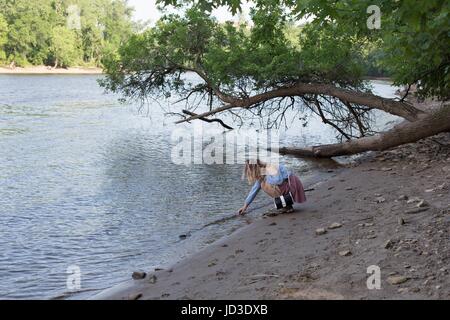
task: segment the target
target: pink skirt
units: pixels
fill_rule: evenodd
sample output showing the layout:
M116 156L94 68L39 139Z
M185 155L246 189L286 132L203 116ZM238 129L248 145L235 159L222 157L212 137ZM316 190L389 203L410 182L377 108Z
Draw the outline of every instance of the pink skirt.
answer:
M288 181L283 182L279 187L282 194L286 194L290 192L291 192L293 198L296 203L302 203L306 202L306 197L304 189L302 184L299 178L295 175L290 175Z

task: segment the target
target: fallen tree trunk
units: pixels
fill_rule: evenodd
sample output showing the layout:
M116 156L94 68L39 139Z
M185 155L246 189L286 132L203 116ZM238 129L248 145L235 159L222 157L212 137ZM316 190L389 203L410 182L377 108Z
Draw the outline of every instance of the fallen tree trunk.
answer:
M448 104L426 116L422 117L418 120L413 122L404 122L396 126L390 130L376 135L347 141L342 143L323 145L306 148L280 148L279 154L288 154L306 157L322 157L327 158L339 156L351 155L368 151L381 151L404 144L415 142L424 138L432 136L442 132L450 132L450 106Z

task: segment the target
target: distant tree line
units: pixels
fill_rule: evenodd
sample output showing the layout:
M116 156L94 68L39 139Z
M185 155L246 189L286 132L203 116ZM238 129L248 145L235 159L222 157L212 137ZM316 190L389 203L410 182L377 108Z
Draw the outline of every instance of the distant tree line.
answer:
M128 41L131 35L144 28L131 20L132 8L128 6L127 0L41 0L37 1L23 0L0 0L0 65L22 66L33 65L48 65L54 67L87 66L102 66L102 58L115 52L120 46ZM362 63L365 67L365 74L369 76L389 76L388 72L380 64L383 53L376 44L366 48ZM298 45L299 36L302 32L302 27L287 23L283 32L287 38ZM245 20L239 22L245 25Z
M22 66L33 65L47 65L55 67L86 66L101 66L102 57L109 53L114 51L129 39L136 30L137 26L132 20L132 9L125 0L0 0L0 65Z

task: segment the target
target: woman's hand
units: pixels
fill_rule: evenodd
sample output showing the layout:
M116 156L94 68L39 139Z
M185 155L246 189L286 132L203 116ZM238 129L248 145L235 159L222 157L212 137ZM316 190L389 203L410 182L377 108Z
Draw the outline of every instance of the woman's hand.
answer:
M243 215L245 214L248 207L248 205L244 205L243 207L239 209L238 213L239 215Z

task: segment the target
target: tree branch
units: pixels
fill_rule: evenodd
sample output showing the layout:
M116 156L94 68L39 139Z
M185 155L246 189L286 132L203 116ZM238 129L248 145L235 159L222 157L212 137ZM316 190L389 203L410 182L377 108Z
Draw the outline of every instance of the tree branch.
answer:
M326 118L321 107L320 103L316 97L314 100L314 102L317 108L319 116L321 117L323 123L331 125L334 128L340 133L348 140L350 140L350 136L345 133L341 128L331 121Z
M222 126L227 129L232 130L233 130L233 128L224 123L221 119L208 119L204 117L201 117L197 119L210 123L215 122L217 122ZM197 116L197 114L187 110L182 110L183 113L190 116Z
M314 84L298 83L291 86L277 89L259 94L253 96L245 99L241 99L227 96L225 100L218 96L223 101L228 103L223 106L207 112L176 122L177 123L185 122L208 116L234 108L242 108L247 109L259 103L280 97L297 96L303 96L308 94L332 96L344 101L377 109L402 117L409 121L415 121L425 113L411 105L390 99L380 97L373 94L361 92L357 92L342 88L337 87L331 84Z

